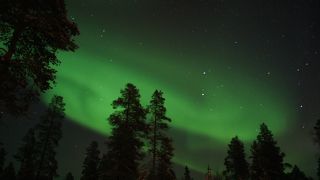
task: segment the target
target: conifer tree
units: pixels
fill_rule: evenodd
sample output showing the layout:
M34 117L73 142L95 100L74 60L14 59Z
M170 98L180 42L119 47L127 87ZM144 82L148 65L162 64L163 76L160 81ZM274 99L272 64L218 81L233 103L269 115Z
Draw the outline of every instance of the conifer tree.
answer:
M16 174L13 164L10 162L6 168L4 169L1 179L4 180L16 180Z
M142 149L144 145L143 139L147 131L145 119L146 115L146 111L140 103L140 96L139 91L134 85L130 83L126 85L125 89L121 90L121 96L113 102L112 106L116 111L112 114L110 116L108 120L112 127L111 135L107 143L108 147L108 151L107 156L111 164L110 169L106 169L108 175L110 180L136 180L138 176L138 168L139 162L144 156Z
M287 179L290 180L306 180L310 179L304 174L306 173L302 172L296 165L292 168L292 171L287 175Z
M251 148L252 157L251 174L251 179L265 179L280 180L284 178L284 162L283 164L284 153L281 152L279 147L277 146L277 142L274 140L272 132L268 128L263 122L260 127L260 132L253 144Z
M318 160L317 165L318 163L317 172L318 180L320 180L320 158L318 158Z
M41 121L36 128L37 132L37 138L38 142L37 145L39 152L39 157L36 162L36 175L35 180L43 179L51 179L57 176L57 172L58 164L57 160L55 158L56 154L55 150L62 136L62 121L65 115L64 112L64 107L65 105L61 96L54 96L52 99L47 111L43 117Z
M184 179L185 180L192 180L188 166L185 166Z
M18 171L17 176L19 180L27 180L34 179L35 177L35 164L36 160L38 157L38 153L37 144L35 136L35 131L32 127L27 133L23 139L24 144L18 149L18 153L15 156L15 157L19 163L20 161L20 167Z
M0 178L1 176L2 175L5 162L6 151L5 150L2 146L2 143L0 143Z
M58 50L65 51L74 51L77 47L74 42L73 37L79 34L77 26L72 22L68 18L64 0L48 0L44 1L34 0L1 0L0 13L0 74L3 74L0 77L0 111L7 112L16 115L26 110L30 102L38 98L41 93L51 88L56 76L56 71L53 66L57 66L60 62L57 58L56 54Z
M173 150L172 141L170 138L166 137L165 137L161 139L161 141L159 153L159 159L157 175L157 179L162 180L175 180L176 178L176 176L172 168L172 164L171 160L173 156Z
M156 179L157 171L157 166L159 157L158 153L160 150L160 146L162 139L166 137L166 131L169 128L168 123L172 120L166 116L166 109L164 105L165 101L165 98L163 98L163 92L156 90L153 94L151 99L150 104L148 107L148 111L150 115L149 127L150 129L149 142L150 146L149 151L151 152L152 156L152 162L151 167L148 178L154 180Z
M100 152L98 149L98 143L95 141L93 141L87 149L86 155L85 159L83 163L83 167L81 180L97 180L99 176L99 172L98 169L100 161L100 156L99 158Z
M237 136L233 138L228 146L229 148L227 153L227 157L225 159L224 164L226 168L226 169L224 173L227 179L234 180L245 180L249 178L249 174L248 163L245 158L244 146Z
M103 154L103 155L99 164L98 170L99 172L99 180L107 180L111 179L110 176L111 173L109 169L111 169L112 165L110 161L110 159L107 154Z
M65 180L74 180L74 178L71 172L68 172L65 178Z
M317 146L320 147L320 119L318 119L314 128L314 132L315 136L314 138L315 142L319 145ZM320 180L320 157L318 157L318 161L317 165L318 163L317 171L317 175L319 180Z

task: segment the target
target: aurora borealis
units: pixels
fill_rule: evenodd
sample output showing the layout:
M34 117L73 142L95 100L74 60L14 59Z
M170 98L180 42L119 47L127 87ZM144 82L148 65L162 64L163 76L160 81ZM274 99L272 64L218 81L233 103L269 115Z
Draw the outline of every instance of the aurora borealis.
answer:
M137 86L142 97L142 104L147 105L154 90L158 89L164 92L168 116L172 119L171 130L175 147L175 163L182 166L188 165L195 171L204 172L208 164L220 171L223 167L223 160L228 142L236 135L245 142L247 153L252 142L256 137L259 125L264 122L270 127L286 155L286 161L293 164L298 164L303 170L311 175L315 175L315 148L312 142L311 128L316 119L320 117L320 96L319 54L317 11L313 8L312 1L277 2L264 0L240 3L236 1L218 0L193 0L189 2L166 0L66 0L70 18L78 24L81 35L75 39L80 48L74 53L59 53L61 63L57 68L57 85L48 93L43 95L44 102L54 94L62 95L66 103L66 112L68 119L73 125L65 129L66 135L85 137L81 133L83 128L104 139L111 131L106 119L113 111L110 103L120 95L120 90L129 82ZM62 162L67 161L68 156L88 144L80 139L73 141L68 138L62 144L74 143L75 149L58 154ZM70 162L60 169L63 173L69 168ZM81 165L72 168L79 170ZM78 158L82 158L83 149Z

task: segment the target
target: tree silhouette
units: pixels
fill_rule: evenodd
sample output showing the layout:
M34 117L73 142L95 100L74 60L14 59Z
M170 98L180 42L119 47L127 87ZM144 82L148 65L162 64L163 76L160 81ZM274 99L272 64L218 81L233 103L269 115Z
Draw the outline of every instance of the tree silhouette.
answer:
M162 139L166 137L166 132L165 132L168 128L168 122L171 122L171 119L166 116L166 109L164 105L165 101L165 98L163 98L163 92L156 90L153 94L151 99L150 104L148 107L148 111L150 115L150 120L149 124L150 130L149 140L150 146L149 151L151 152L152 156L152 165L149 174L148 178L151 179L155 180L157 176L157 162L159 158L158 154L160 146Z
M248 163L245 158L244 146L237 136L233 138L228 146L227 158L226 156L224 163L226 169L224 173L227 179L234 180L234 179L245 180L249 178L249 174Z
M112 103L113 108L116 110L113 114L111 114L108 120L112 127L111 135L107 143L108 147L107 158L111 165L110 169L106 169L109 179L124 180L133 180L137 179L138 175L138 166L139 162L144 156L142 149L144 144L142 138L145 137L146 131L147 130L145 120L146 114L145 110L140 103L140 96L139 91L134 85L130 83L126 85L125 89L121 90L121 96Z
M161 139L161 141L159 155L159 160L157 176L159 180L175 180L176 178L175 174L172 168L172 164L171 160L173 156L173 150L172 141L170 138L166 137L165 137Z
M2 175L5 162L6 151L5 150L2 146L2 143L0 143L0 178L1 176Z
M185 166L184 179L182 180L192 180L188 166Z
M318 162L317 175L319 180L320 180L320 158L318 158Z
M73 37L79 34L77 26L72 22L68 20L64 0L48 0L44 1L32 0L2 0L0 8L0 44L2 44L0 51L0 79L1 83L0 90L0 110L6 112L16 115L20 114L26 110L30 102L36 100L40 93L44 92L52 87L52 85L55 81L56 71L53 67L60 63L56 55L57 51L74 51L77 47L74 42Z
M34 179L35 177L35 164L37 157L38 159L38 154L37 143L35 135L35 131L32 127L27 133L23 139L24 144L18 149L18 153L15 156L15 157L19 163L20 161L20 167L17 174L19 180L27 180Z
M74 178L71 172L68 172L65 178L65 180L74 180Z
M266 179L279 180L283 179L284 175L284 166L283 159L285 155L281 152L279 146L278 148L277 143L273 138L273 134L263 122L260 127L260 132L253 144L251 148L252 157L251 174L251 179Z
M314 139L315 141L318 145L320 148L320 119L318 119L314 128L314 135L315 135ZM320 180L320 157L318 157L318 164L317 162L318 166L317 171L318 179Z
M82 175L81 180L97 180L99 176L98 168L100 161L100 157L99 159L100 152L98 149L98 143L95 141L93 141L87 149L86 156L83 165Z
M12 163L10 162L8 166L4 169L1 179L4 180L16 180L16 175L14 167Z
M287 176L287 180L309 180L309 179L305 174L304 172L303 172L295 165L292 170Z
M112 159L108 157L108 154L103 154L103 155L100 162L98 169L99 173L99 180L107 180L111 179L110 175L112 174L110 171L110 170L112 167L112 165L110 159Z
M37 145L39 149L39 158L36 163L36 180L41 179L51 179L57 176L57 170L58 166L55 158L56 154L55 150L62 136L62 121L65 115L64 112L64 107L65 105L61 96L54 96L52 99L47 111L43 117L42 116L42 121L38 124L37 129L37 133L38 143Z

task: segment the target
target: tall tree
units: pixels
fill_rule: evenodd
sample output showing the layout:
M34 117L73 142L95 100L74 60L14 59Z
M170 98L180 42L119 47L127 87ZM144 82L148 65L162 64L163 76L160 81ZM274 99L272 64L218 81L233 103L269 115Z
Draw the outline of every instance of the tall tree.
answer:
M12 163L10 162L6 168L4 169L1 179L4 180L16 180L16 175L14 167Z
M226 169L224 173L227 179L234 180L234 179L239 180L245 180L249 178L249 167L248 163L245 158L245 155L244 146L237 136L233 138L228 146L227 158L226 156L224 163Z
M98 149L98 144L96 141L92 141L87 150L85 159L83 163L83 167L81 180L97 180L99 176L99 172L98 169L100 161L100 156L99 158L100 152Z
M284 175L284 166L283 159L285 155L281 152L279 147L277 146L277 142L274 140L272 132L268 128L263 122L260 127L260 132L253 144L251 148L252 157L251 174L251 179L266 179L279 180L283 179Z
M65 180L74 180L74 177L71 172L68 172L65 178Z
M182 180L192 180L190 173L190 171L188 167L189 166L185 166L184 179Z
M314 138L315 142L320 146L320 120L319 118L316 122L314 129L314 136L315 134Z
M18 153L14 156L20 164L20 168L19 168L17 176L19 180L27 180L34 179L35 177L35 164L36 160L38 157L38 151L37 144L35 136L35 131L32 127L27 133L24 137L23 140L24 144L18 149Z
M108 147L107 159L109 160L112 165L110 169L106 169L110 180L133 180L137 179L138 175L138 168L139 162L144 156L142 149L144 145L143 139L146 135L146 124L145 120L146 116L146 111L140 103L140 96L139 91L134 85L130 83L126 85L125 89L121 90L121 96L113 102L112 106L116 111L112 114L110 116L108 120L112 127L111 135L107 143Z
M317 168L317 172L318 180L320 180L320 158L318 158L318 162L317 163L318 167Z
M318 119L314 128L314 133L315 137L314 138L315 142L319 145L317 146L320 147L320 119ZM318 164L317 162L318 166L317 171L318 179L320 180L320 157L318 157Z
M41 179L51 179L57 176L57 170L58 166L57 161L55 158L56 154L55 150L62 136L62 121L65 115L64 112L64 107L65 105L61 96L54 95L52 99L47 111L43 117L42 116L42 121L38 124L37 129L37 134L39 153L39 158L36 163L36 180Z
M166 116L166 109L164 105L165 101L165 99L163 96L163 92L156 90L153 94L151 99L150 104L148 107L148 111L150 115L150 119L149 124L150 129L149 142L150 146L149 151L151 152L152 156L152 163L148 178L154 180L157 178L157 165L159 157L158 153L160 150L160 146L162 139L166 137L166 129L167 131L169 127L167 122L171 122L171 119Z
M99 180L107 180L111 179L110 177L111 173L110 170L112 167L112 165L110 159L112 159L107 156L111 154L103 154L103 155L99 164L98 170L99 172Z
M1 177L3 170L5 162L6 151L5 150L3 146L2 148L2 143L0 143L0 177Z
M16 115L24 112L27 108L30 102L38 98L39 94L51 88L56 76L56 70L53 68L60 63L56 55L57 51L74 51L77 47L72 38L80 33L75 23L71 22L68 18L64 0L48 0L44 1L34 0L1 0L0 13L0 79L1 83L0 88L0 110L6 112Z
M304 171L303 173L296 165L292 168L292 170L289 174L288 172L287 179L288 180L309 180L309 178L305 175Z
M172 168L172 164L171 160L173 156L173 151L174 149L172 145L172 141L171 139L167 137L163 137L161 140L160 148L159 153L159 159L157 175L157 179L162 180L175 180L176 178L176 176Z

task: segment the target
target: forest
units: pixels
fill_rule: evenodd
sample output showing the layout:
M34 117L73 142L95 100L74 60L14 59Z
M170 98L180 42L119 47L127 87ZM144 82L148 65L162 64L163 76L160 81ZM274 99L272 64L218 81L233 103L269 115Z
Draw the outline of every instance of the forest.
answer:
M50 0L46 1L30 0L0 0L0 7L0 109L0 122L9 117L22 117L28 114L32 104L40 101L42 94L55 87L57 73L56 66L61 65L57 55L58 51L72 52L77 50L76 37L80 35L80 31L75 23L68 18L66 6L64 0ZM192 169L185 164L184 175L177 175L173 169L175 150L170 132L171 124L175 120L167 116L165 93L159 89L154 91L147 106L142 106L139 88L135 85L128 82L120 91L119 97L110 102L114 112L106 117L108 123L111 127L111 133L105 140L105 145L100 145L93 139L87 147L84 159L77 163L82 163L81 180L193 180ZM0 180L50 180L58 178L68 180L74 180L73 172L66 174L58 174L59 163L56 158L56 151L63 136L62 128L66 115L64 97L54 94L45 112L38 117L39 123L28 131L21 141L21 146L14 156L15 162L7 161L7 151L0 141ZM216 171L208 167L203 176L205 180L309 180L314 179L301 170L298 166L284 161L285 153L281 149L271 130L266 123L262 123L255 139L250 146L250 154L246 154L244 144L238 136L233 137L226 146L228 150L224 159L224 171ZM320 148L320 118L312 130L315 144ZM316 160L318 165L317 179L320 179L320 157ZM99 146L106 146L108 151L104 152L99 151Z

